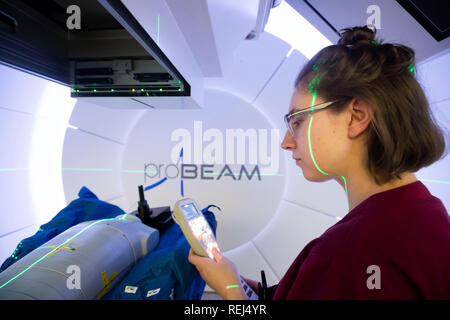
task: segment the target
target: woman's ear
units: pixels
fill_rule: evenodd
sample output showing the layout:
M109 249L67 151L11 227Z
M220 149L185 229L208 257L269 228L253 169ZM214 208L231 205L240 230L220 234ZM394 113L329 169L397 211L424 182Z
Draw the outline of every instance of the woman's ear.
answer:
M350 121L348 127L348 134L349 138L356 138L364 132L369 125L372 119L373 114L373 110L371 106L363 100L357 98L353 98L349 105L350 116L351 114Z

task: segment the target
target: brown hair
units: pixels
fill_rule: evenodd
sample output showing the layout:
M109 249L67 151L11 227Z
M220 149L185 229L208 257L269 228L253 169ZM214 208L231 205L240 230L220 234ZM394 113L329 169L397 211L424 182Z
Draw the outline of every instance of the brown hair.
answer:
M414 172L440 159L446 148L444 136L434 121L425 93L415 77L414 51L410 48L402 45L386 43L374 38L377 32L365 27L344 28L338 44L326 47L316 54L302 69L295 82L296 88L314 89L318 95L328 100L340 100L348 102L355 97L370 103L374 111L370 126L366 129L367 139L367 151L365 155L367 168L377 184L381 185L406 172ZM345 102L330 108L331 112L339 113L347 106Z

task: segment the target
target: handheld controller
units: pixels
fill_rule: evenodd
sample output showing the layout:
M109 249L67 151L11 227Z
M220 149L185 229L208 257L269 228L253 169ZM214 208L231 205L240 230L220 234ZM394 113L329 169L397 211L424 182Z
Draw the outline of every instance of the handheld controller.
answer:
M173 219L180 227L195 254L205 257L214 258L212 252L214 247L219 251L220 251L213 232L205 217L203 215L201 211L193 200L188 198L186 198L176 202L173 213ZM258 299L257 295L242 278L240 280L245 292L249 299L254 300Z
M207 221L192 199L187 198L178 201L175 205L173 213L173 217L175 221L181 228L188 242L195 253L200 256L213 258L212 252L213 248L217 248L219 251L217 243L212 230Z

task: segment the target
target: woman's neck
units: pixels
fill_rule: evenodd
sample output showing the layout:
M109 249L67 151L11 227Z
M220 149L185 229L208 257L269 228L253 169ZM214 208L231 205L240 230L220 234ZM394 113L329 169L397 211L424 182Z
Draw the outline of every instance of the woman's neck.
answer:
M358 173L354 171L346 176L345 177L347 185L347 193L349 204L349 212L352 210L362 202L371 196L375 194L400 187L417 181L416 176L412 173L406 173L401 175L401 179L394 179L389 182L382 185L377 185L371 176L365 171ZM338 183L345 188L344 180L338 179Z

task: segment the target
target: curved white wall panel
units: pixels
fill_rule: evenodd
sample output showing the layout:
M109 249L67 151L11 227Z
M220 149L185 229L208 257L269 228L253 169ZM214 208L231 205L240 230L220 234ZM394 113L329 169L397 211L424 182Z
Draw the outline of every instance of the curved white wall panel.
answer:
M450 64L450 49L422 62L416 66L416 70L418 78L423 86L430 103L430 107L437 122L441 127L446 135L447 153L445 157L426 168L421 169L417 173L417 177L425 184L432 194L441 199L450 215L450 117L450 93L448 89L448 85L450 81L450 75L447 71Z
M183 164L196 164L198 172L195 179L183 179L184 195L195 199L201 207L211 204L217 204L223 211L216 214L218 222L218 241L223 251L237 247L252 239L268 222L276 211L284 189L284 176L275 173L284 173L284 162L280 160L279 138L278 131L272 133L272 127L265 117L249 103L228 92L210 89L206 92L203 110L153 110L146 112L131 133L124 149L121 174L127 198L135 210L138 198L137 187L140 183L146 186L156 183L168 175L168 180L157 187L146 192L146 197L151 207L172 205L180 198L181 173L174 165L183 145ZM240 130L253 138L245 138L244 149L240 148L235 137L227 136L227 132L236 133ZM239 174L242 163L250 175L258 163L261 175L261 182L255 173L249 180L244 174L239 181ZM209 164L215 165L206 169L214 172L205 179L201 179L201 164ZM220 175L226 163L237 176ZM149 172L144 176L145 164ZM234 151L234 158L226 159L232 155ZM257 161L252 163L253 155ZM216 145L215 151L211 150Z
M0 154L0 191L3 196L0 206L0 258L5 258L12 253L19 240L29 236L36 231L36 226L45 221L47 216L54 216L65 204L61 190L62 186L61 175L61 153L65 131L67 127L67 119L71 111L72 103L68 89L62 86L35 76L1 65L0 70L1 79L0 94L2 98L0 104L0 143L2 152Z
M76 104L70 119L70 124L84 131L104 137L120 143L124 143L130 131L135 123L141 116L145 109L140 110L114 109L108 108L102 98L92 98L92 101L88 101L84 98L78 100ZM102 107L94 104L95 100L103 103L106 106Z
M209 78L205 79L205 87L212 88L217 88L228 91L240 96L248 101L252 101L263 91L265 86L270 79L277 71L284 59L291 46L272 35L267 33L262 33L258 41L242 41L233 54L234 58L222 78Z
M66 135L63 157L63 173L65 197L68 203L78 197L78 193L82 186L85 186L95 193L101 200L106 200L122 194L118 178L121 152L122 152L123 145L111 141L104 138L86 133L80 130L69 129Z
M47 82L47 85L39 102L39 106L35 113L35 120L30 144L29 167L29 184L34 211L36 218L36 223L40 225L47 222L55 216L60 210L66 206L66 202L64 196L61 166L65 133L68 127L69 120L76 100L71 98L69 88L53 82Z
M2 107L11 109L15 111L21 111L32 115L38 109L40 100L48 83L48 81L38 77L0 64L0 70L1 80L0 93L1 101L0 106ZM30 97L34 97L31 103L30 101Z

